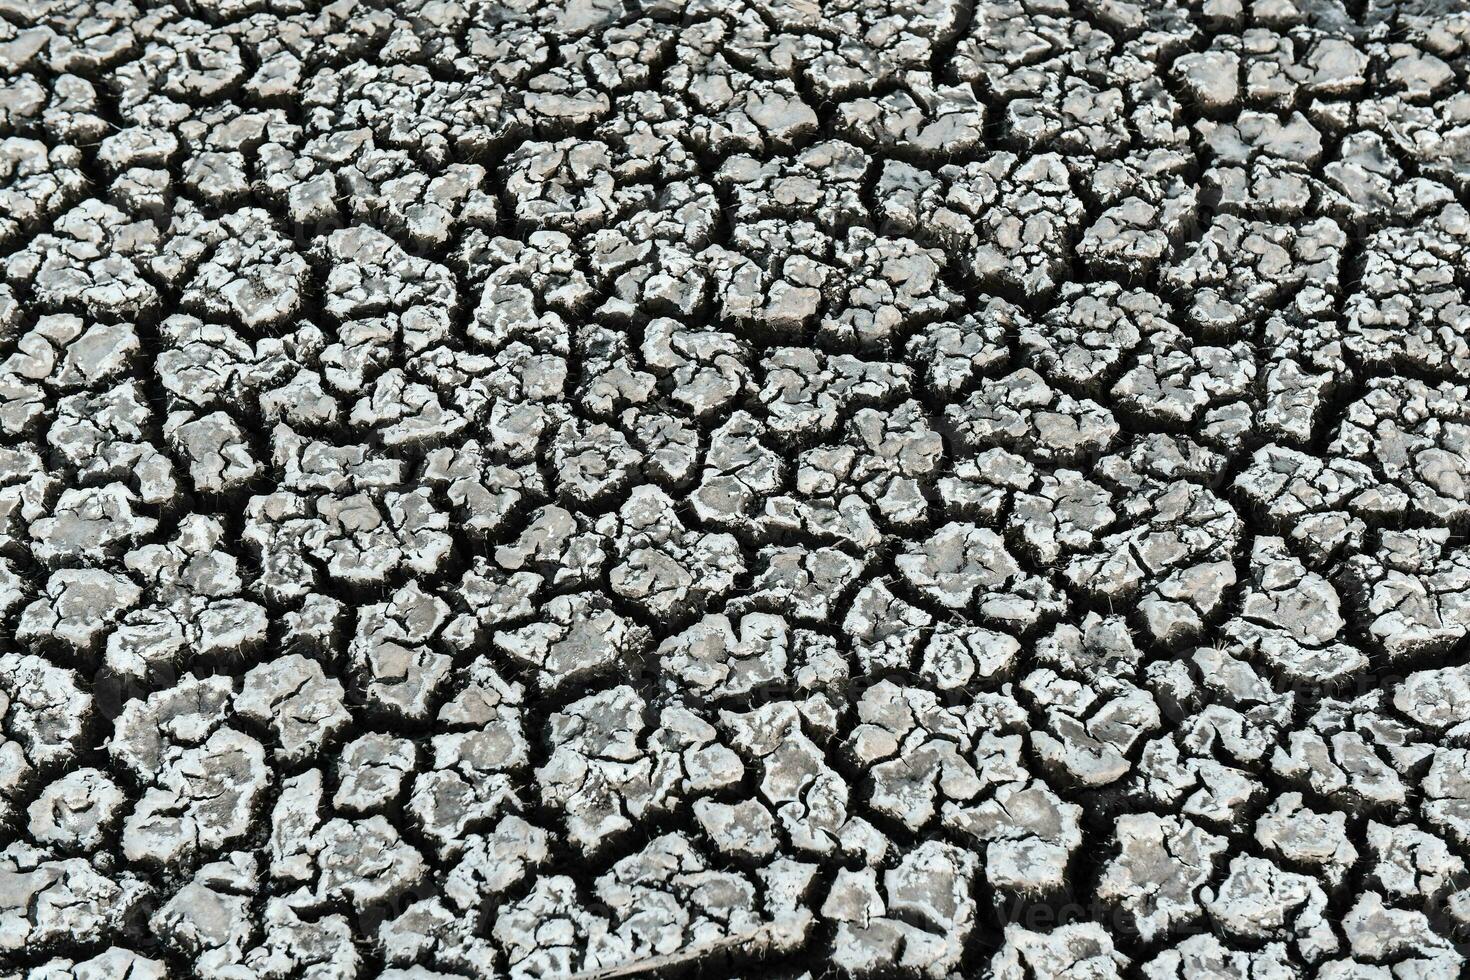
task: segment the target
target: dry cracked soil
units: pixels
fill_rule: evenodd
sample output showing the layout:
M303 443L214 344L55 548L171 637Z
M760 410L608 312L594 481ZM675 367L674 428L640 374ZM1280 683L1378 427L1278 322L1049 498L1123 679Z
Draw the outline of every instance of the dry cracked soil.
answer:
M1454 980L1470 950L1470 8L1442 0L344 0L0 0L0 977L4 980L426 980L553 977L984 978L991 980Z

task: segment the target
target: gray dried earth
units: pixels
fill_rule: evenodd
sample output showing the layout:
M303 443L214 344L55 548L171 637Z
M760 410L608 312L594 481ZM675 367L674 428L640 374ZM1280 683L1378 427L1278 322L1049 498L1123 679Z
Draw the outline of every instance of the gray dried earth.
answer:
M0 979L417 980L564 977L1452 980L1470 966L1470 5L1440 0L438 0L0 0Z

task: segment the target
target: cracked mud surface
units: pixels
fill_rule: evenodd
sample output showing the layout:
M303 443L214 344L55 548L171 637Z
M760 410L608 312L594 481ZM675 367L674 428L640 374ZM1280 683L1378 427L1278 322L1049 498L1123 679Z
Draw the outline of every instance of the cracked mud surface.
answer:
M0 0L0 976L7 980L312 980L663 976L1451 980L1470 949L1470 10L1443 0L200 0Z

